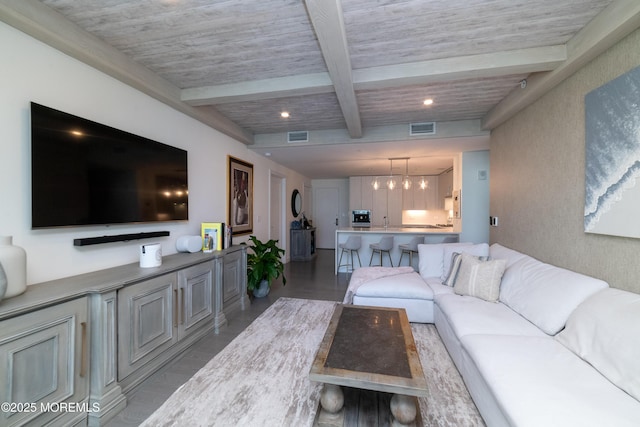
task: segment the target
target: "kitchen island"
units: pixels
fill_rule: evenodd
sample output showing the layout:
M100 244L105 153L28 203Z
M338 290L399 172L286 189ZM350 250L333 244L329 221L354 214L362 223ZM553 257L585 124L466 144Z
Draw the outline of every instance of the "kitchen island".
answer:
M337 274L341 250L339 244L346 242L350 235L357 235L361 237L361 247L358 252L363 266L368 266L372 251L368 245L379 242L382 237L391 234L394 236L394 243L391 256L395 267L400 259L401 252L397 245L409 243L414 236L424 236L424 243L440 243L446 238L450 236L459 237L459 231L453 231L453 227L442 227L430 226L428 227L353 227L340 228L336 230L335 239L335 274ZM383 258L383 266L389 266L389 260L386 254ZM405 266L409 264L409 257L405 256L402 261ZM417 269L418 264L417 257L414 256L413 266ZM355 268L359 267L357 259L354 254L355 262ZM345 258L347 254L346 252L341 262L346 263ZM344 272L347 269L343 266L339 269ZM374 260L374 264L378 264L379 258Z

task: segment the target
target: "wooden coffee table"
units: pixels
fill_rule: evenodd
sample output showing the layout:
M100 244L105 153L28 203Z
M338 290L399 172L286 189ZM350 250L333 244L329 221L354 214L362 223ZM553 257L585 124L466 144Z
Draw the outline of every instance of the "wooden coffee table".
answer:
M337 413L343 408L344 398L341 386L392 393L390 408L396 425L412 425L417 415L416 396L427 396L427 386L405 309L357 306L339 304L336 308L311 368L309 376L311 380L324 383L321 398L322 409L330 413Z

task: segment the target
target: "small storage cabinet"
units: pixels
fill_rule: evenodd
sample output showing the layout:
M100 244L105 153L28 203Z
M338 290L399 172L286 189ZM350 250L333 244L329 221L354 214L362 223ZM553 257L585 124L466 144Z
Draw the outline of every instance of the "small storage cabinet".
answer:
M315 228L311 228L307 229L290 229L291 251L290 257L291 261L308 261L315 258L316 254Z
M86 423L89 392L89 336L87 327L88 309L87 297L83 297L2 321L0 325L0 402L9 405L7 410L0 411L0 425L7 426L52 424L57 425L74 425L78 423ZM76 411L61 410L65 404L71 404Z
M201 333L213 328L214 306L214 261L209 261L186 268L174 273L167 274L126 287L118 291L118 338L119 342L118 363L118 379L127 386L131 386L151 373L177 351L178 345L197 332Z

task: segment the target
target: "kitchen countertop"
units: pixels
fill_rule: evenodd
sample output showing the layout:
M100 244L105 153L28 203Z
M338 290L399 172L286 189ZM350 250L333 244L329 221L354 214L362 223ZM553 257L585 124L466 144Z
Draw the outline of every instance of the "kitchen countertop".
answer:
M459 234L459 232L454 232L452 227L437 227L432 227L362 227L346 227L338 228L336 232L365 233L409 233L420 234L424 233L441 234Z

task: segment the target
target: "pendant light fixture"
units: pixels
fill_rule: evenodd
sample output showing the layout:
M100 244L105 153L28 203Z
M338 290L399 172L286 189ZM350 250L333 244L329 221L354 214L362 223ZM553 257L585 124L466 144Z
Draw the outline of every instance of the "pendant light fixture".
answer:
M390 173L386 183L388 190L393 190L395 189L397 185L396 180L393 176L392 173L392 165L393 159L391 158L389 158L390 162Z
M380 183L378 177L375 177L375 178L371 183L373 190L378 190L380 187Z
M425 178L423 175L418 183L420 189L425 190L429 187L429 181L425 179Z
M405 166L405 175L403 178L402 183L402 187L404 190L408 190L412 187L412 182L411 178L408 173L408 162L409 158L405 158L406 165Z

